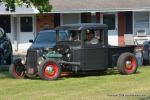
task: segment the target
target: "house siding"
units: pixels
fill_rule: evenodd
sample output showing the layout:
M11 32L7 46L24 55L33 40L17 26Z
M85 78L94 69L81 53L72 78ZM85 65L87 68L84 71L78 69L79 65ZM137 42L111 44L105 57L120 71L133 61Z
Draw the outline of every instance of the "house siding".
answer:
M38 32L43 29L46 28L54 28L54 14L41 14L43 15L38 14L37 16L36 14L36 31Z
M118 40L119 46L124 46L125 45L124 36L125 32L126 34L126 17L124 12L119 12L118 15Z

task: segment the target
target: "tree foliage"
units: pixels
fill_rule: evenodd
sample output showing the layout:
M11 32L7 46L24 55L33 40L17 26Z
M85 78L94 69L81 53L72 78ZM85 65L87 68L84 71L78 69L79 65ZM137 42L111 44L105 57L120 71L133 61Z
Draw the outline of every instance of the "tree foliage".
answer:
M49 0L0 0L0 2L6 3L5 4L6 10L9 11L14 12L16 8L16 6L20 6L25 5L27 7L29 7L33 5L40 11L38 12L50 12L52 8L52 5L49 4Z

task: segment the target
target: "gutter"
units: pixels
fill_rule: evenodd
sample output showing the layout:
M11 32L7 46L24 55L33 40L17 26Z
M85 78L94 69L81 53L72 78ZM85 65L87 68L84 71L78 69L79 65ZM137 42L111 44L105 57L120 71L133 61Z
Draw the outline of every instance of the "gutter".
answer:
M89 12L93 13L98 12L121 12L134 11L139 12L146 11L150 11L150 8L116 8L112 9L110 8L107 8L103 9L78 9L72 10L68 9L64 10L57 10L53 9L55 10L52 9L52 11L48 13L82 13Z

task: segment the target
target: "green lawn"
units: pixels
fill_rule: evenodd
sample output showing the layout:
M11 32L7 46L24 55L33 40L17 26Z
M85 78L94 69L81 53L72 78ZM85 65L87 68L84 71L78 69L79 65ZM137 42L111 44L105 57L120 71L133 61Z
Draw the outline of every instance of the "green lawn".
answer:
M40 80L39 78L35 79L13 79L9 76L8 72L0 72L0 100L150 100L150 67L141 67L143 68L139 68L137 73L132 75L121 75L119 74L115 71L109 70L107 74L107 75L84 76L83 74L80 78L79 75L72 77L65 78L65 77L61 78L60 80L54 81L48 81Z

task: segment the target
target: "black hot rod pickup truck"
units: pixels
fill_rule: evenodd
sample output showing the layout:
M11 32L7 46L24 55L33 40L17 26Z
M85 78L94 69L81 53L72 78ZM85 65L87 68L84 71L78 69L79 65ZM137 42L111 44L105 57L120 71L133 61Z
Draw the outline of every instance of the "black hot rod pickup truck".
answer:
M56 33L56 44L54 47L41 50L42 49L33 49L28 51L27 56L26 63L24 64L21 63L21 59L16 60L12 66L11 67L10 73L14 73L11 75L16 78L23 78L25 75L30 76L34 76L39 75L41 79L49 80L53 80L58 79L63 71L78 72L82 72L97 71L99 72L107 70L109 68L114 68L116 65L118 69L121 74L132 74L136 72L138 67L137 60L134 54L134 46L126 46L122 47L116 46L112 46L108 44L108 29L107 25L95 23L87 23L85 24L72 24L60 26L55 29ZM48 38L51 39L53 38Z

